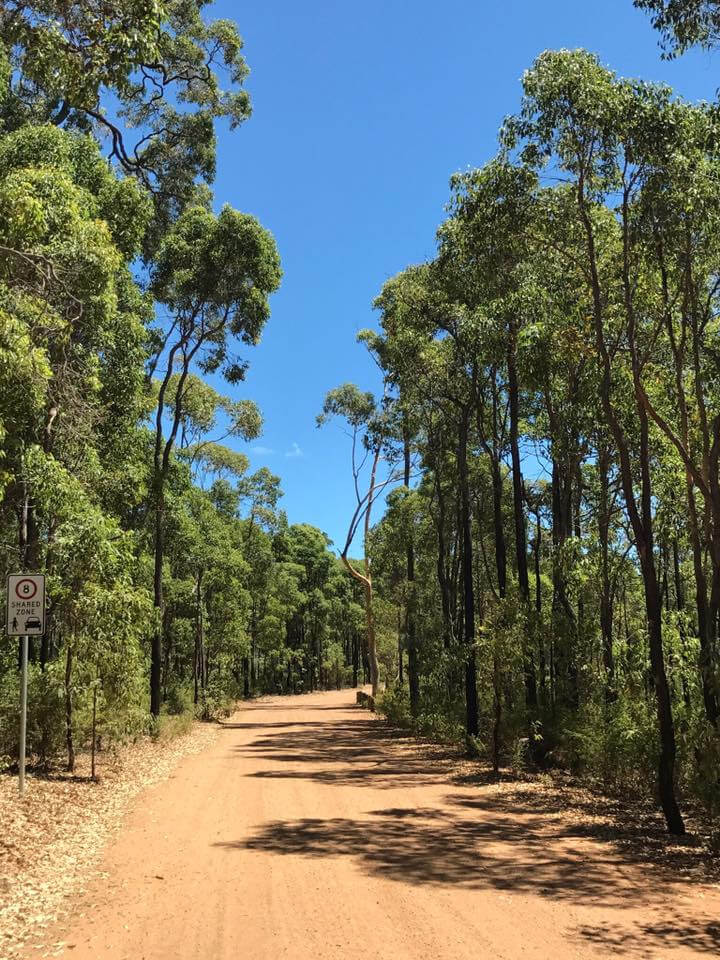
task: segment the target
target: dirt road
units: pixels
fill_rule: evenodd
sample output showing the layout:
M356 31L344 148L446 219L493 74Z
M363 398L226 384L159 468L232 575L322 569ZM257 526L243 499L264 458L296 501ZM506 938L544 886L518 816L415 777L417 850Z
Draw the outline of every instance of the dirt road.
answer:
M184 760L172 778L143 794L104 857L103 876L95 880L53 939L66 941L62 955L79 960L260 960L361 957L365 960L505 960L539 960L614 956L687 958L720 955L720 891L714 886L680 881L591 835L559 809L541 810L494 786L463 786L446 765L409 742L397 743L382 724L353 704L354 693L347 691L257 702L235 716L207 752Z

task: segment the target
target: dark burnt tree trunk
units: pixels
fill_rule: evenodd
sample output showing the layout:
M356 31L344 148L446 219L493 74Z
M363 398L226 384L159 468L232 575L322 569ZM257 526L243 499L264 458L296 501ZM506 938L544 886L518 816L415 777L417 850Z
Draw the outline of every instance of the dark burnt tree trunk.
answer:
M151 640L151 672L150 676L151 708L151 714L156 717L159 715L161 706L162 629L162 613L164 604L162 572L164 557L164 484L158 483L156 487L154 559L154 576L153 580L154 594L154 603L157 621Z
M64 683L65 697L65 716L66 736L67 758L67 768L70 773L74 772L75 764L75 755L72 725L73 719L72 684L72 673L73 657L72 642L68 640L67 645Z

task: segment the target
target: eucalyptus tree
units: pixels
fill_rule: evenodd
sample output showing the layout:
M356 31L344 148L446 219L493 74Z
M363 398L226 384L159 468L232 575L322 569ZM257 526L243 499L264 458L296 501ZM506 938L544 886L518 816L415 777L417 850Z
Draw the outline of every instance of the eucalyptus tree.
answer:
M344 419L350 429L351 445L351 465L356 505L350 520L345 542L340 552L341 559L348 572L363 588L366 623L366 651L368 656L373 697L377 696L379 689L379 676L371 558L369 550L369 535L373 506L382 493L400 478L393 461L392 440L388 418L371 393L362 391L353 384L347 383L330 391L326 396L321 414L317 416L317 425L321 426L337 416ZM363 571L354 563L349 554L357 533L361 526L363 531ZM369 461L366 480L363 472ZM381 475L383 465L387 466L386 472Z
M15 524L12 568L53 571L58 519L43 511L35 492L44 472L57 466L101 489L103 474L118 465L118 456L139 412L146 305L131 281L128 264L138 248L151 210L146 198L134 182L119 180L108 168L91 138L46 127L27 128L5 135L0 142L0 298L5 350L0 418L2 425L2 513ZM41 640L40 661L47 663L52 633Z
M580 648L587 631L582 591L572 591L571 582L580 562L583 534L581 519L584 490L583 462L595 456L596 401L599 381L592 346L588 344L588 318L592 309L585 278L567 258L574 245L580 245L572 195L565 186L537 189L533 219L529 225L531 238L525 272L526 288L523 332L520 355L529 420L535 448L550 472L552 586L553 702L577 711L581 700L579 665L586 653Z
M55 441L59 431L87 442L99 422L109 424L113 404L127 403L130 415L138 409L136 395L141 385L136 376L142 357L144 303L133 294L127 263L137 250L150 213L146 199L133 183L119 180L107 169L92 139L44 127L23 129L4 137L0 143L0 205L3 223L0 244L2 294L9 343L22 350L25 341L25 375L9 364L2 417L11 444L5 448L6 462L18 467L24 450L36 444L46 455L59 448ZM30 507L24 509L24 545L30 565L37 564L37 547Z
M649 310L657 335L657 349L638 381L641 400L650 418L671 446L684 473L689 535L693 558L702 690L707 721L720 728L720 651L718 647L718 618L720 614L720 481L717 474L720 455L720 341L717 334L718 284L720 208L715 183L720 172L720 131L715 110L703 105L696 107L669 98L667 92L661 109L646 123L649 145L642 188L635 207L632 228L653 275L655 296Z
M524 97L520 116L506 125L507 141L517 137L525 144L523 159L537 163L551 157L573 184L577 216L584 239L583 268L591 295L595 349L602 373L600 391L603 414L617 449L625 502L632 528L643 577L659 733L659 793L668 828L673 833L685 832L675 793L674 775L676 748L673 714L664 656L661 597L659 592L654 540L650 418L643 397L642 379L653 329L644 322L642 273L644 266L634 243L633 216L635 203L648 168L648 155L653 147L649 135L657 113L669 110L667 91L638 83L619 81L591 55L581 51L543 54L523 79ZM619 197L618 220L610 219L602 204L611 196ZM621 341L629 354L629 367L619 363L618 347Z
M400 420L398 432L402 437L403 453L403 482L405 489L402 504L396 496L393 502L402 521L405 555L405 644L408 654L408 686L411 717L418 718L420 711L420 681L419 650L421 643L418 633L418 598L416 585L416 562L413 526L408 509L413 510L410 489L413 448L417 443L427 409L427 397L422 395L424 382L422 366L418 366L417 343L409 326L404 330L403 312L416 310L415 287L423 270L411 268L386 283L381 293L374 302L375 309L380 311L384 335L365 333L366 340L384 373L387 388L394 392L396 409ZM402 643L398 649L399 681L403 683ZM449 622L450 612L444 601Z
M478 354L484 372L476 393L478 404L478 425L485 450L490 454L493 476L493 509L496 533L496 562L501 598L505 593L504 534L500 535L502 486L499 461L504 439L497 435L502 429L498 408L498 374L504 377L507 400L507 444L511 455L515 554L519 593L525 617L529 620L530 600L524 490L520 446L521 391L518 372L518 344L528 307L534 296L526 272L532 242L529 226L534 214L536 178L533 171L497 160L478 170L453 178L452 216L440 230L440 257L457 286L457 296L466 300L479 317ZM537 705L537 686L531 645L525 642L525 678L527 707L532 711ZM489 443L482 413L482 407L492 407L492 438Z
M242 52L242 41L234 21L205 19L208 0L125 0L109 4L101 0L61 5L51 0L5 0L0 11L0 34L6 46L10 70L5 100L0 106L0 123L7 129L41 123L90 131L109 146L109 156L123 172L137 178L155 196L155 216L146 237L146 252L154 250L159 239L195 193L198 181L213 182L216 164L215 121L221 118L235 128L250 115L250 98L242 86L248 71Z
M164 489L170 467L170 460L183 420L191 410L193 370L206 374L219 374L231 385L242 381L247 365L232 353L236 343L256 345L269 312L268 297L279 285L281 272L274 241L252 216L242 214L226 206L218 216L201 207L189 207L163 240L152 266L151 289L158 303L168 311L168 319L158 337L158 348L150 364L151 376L162 362L166 365L159 383L155 416L154 469L155 555L154 592L156 609L163 610L162 573L164 550ZM230 434L248 439L259 434L260 418L245 404L225 411L238 418L230 424ZM151 675L151 711L156 716L160 709L161 634L159 625L153 637ZM170 422L165 433L165 418Z
M393 345L392 341L372 330L363 330L358 337L365 344L384 375L387 411L395 421L391 429L402 448L402 478L404 490L402 498L407 499L410 493L420 422L417 401L411 396L408 382L401 373L396 358L392 358ZM403 647L407 648L408 660L408 682L411 716L418 717L420 705L419 668L419 649L421 642L418 632L415 580L415 548L412 523L407 515L404 530L405 575L404 580L404 624L398 638L398 680L403 684ZM387 303L383 295L390 289L388 284L385 290L374 302L375 309L383 311ZM394 501L399 505L397 496Z
M136 627L145 618L147 595L132 568L133 539L106 510L105 484L114 485L126 447L134 440L136 421L143 407L143 348L148 305L131 280L129 264L138 251L151 211L149 200L135 182L116 178L90 137L45 126L23 127L0 138L0 321L3 333L2 394L2 470L0 514L5 543L12 538L14 547L4 549L4 568L41 570L49 576L50 622L39 648L40 687L46 695L35 721L41 730L40 751L46 755L56 680L61 679L68 766L74 765L77 696L91 688L100 689L100 714L108 719L102 703L113 702L119 729L136 691L137 670L142 666ZM57 670L62 655L64 668L60 679Z
M470 738L479 733L476 646L476 609L472 523L472 501L469 472L472 424L480 375L477 344L478 328L467 305L455 298L456 291L446 263L435 262L410 268L386 284L376 304L383 312L382 324L386 341L382 354L387 360L389 377L406 393L405 402L417 403L422 413L418 421L430 439L439 414L451 426L458 480L461 540L462 596L462 621L464 652L466 731ZM445 608L446 640L450 638L449 584L444 574L445 545L442 539L443 517L440 521L439 563ZM438 489L440 509L444 513L443 491Z
M634 0L634 6L649 12L652 18L652 25L661 32L664 55L670 59L697 45L707 49L715 48L720 40L720 4L715 0Z
M309 524L296 524L288 527L284 540L285 552L281 555L285 561L294 564L300 571L298 585L302 599L294 613L293 622L288 624L289 634L296 648L302 651L305 665L305 682L307 689L314 690L323 683L323 666L330 632L327 623L330 607L328 592L328 583L335 570L333 556L329 549L331 542L323 532Z

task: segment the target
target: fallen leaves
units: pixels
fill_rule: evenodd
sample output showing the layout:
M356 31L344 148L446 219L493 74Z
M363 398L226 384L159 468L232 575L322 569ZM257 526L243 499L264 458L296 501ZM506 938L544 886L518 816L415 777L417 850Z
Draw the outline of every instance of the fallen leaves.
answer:
M90 780L90 756L79 755L75 775L54 773L47 777L28 776L24 798L18 797L16 777L0 775L0 955L8 960L21 957L29 949L46 949L46 956L54 956L71 945L60 941L47 946L45 933L62 913L70 895L80 893L96 870L109 835L119 827L131 801L144 789L168 777L183 757L203 750L217 735L217 727L196 723L189 733L169 742L156 742L146 739L111 754L102 754L97 783Z

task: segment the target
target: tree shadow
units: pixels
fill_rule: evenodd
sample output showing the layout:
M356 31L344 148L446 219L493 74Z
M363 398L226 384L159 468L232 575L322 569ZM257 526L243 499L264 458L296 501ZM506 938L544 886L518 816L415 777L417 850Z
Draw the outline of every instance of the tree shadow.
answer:
M705 881L709 874L720 879L720 862L698 836L671 838L667 833L659 810L653 804L614 798L551 777L504 771L498 777L487 767L465 761L458 747L418 741L407 732L371 717L297 721L288 723L261 722L245 728L258 730L258 737L234 749L241 755L268 762L268 767L247 775L259 779L307 780L329 785L354 785L385 789L409 789L435 784L472 788L460 801L478 813L505 811L516 813L572 816L576 824L585 817L584 835L622 847L641 861L670 866L685 877Z
M505 815L476 821L451 811L432 808L390 808L371 811L368 819L318 818L269 822L261 827L253 837L226 846L286 855L293 854L320 858L353 857L368 873L412 884L451 885L473 890L493 889L548 896L554 899L592 901L594 905L623 907L630 901L660 900L669 890L667 881L650 889L644 879L617 878L616 871L624 862L621 855L609 849L588 851L583 845L573 845L562 830L552 834L542 825Z
M577 938L602 948L607 952L637 953L647 957L649 949L662 946L673 948L683 947L701 953L720 955L720 924L715 920L709 919L696 923L688 923L677 910L670 910L670 918L655 924L638 924L626 930L620 927L609 928L605 926L582 926L577 933Z
M414 885L452 887L473 891L494 890L611 910L603 927L581 927L576 936L607 948L647 954L648 943L672 945L689 942L697 952L716 954L720 934L716 917L700 917L692 925L676 911L668 910L667 902L678 890L672 878L657 870L650 879L639 871L623 869L636 861L607 845L590 847L571 827L553 823L553 830L541 819L500 813L480 819L467 817L466 808L459 810L396 807L376 810L361 818L313 818L268 822L247 839L214 844L219 848L325 859L349 857L368 875ZM623 921L623 910L662 908L662 923Z
M217 845L230 850L247 850L319 858L350 857L365 873L405 883L512 892L609 910L606 924L582 927L577 936L607 949L646 956L651 946L689 944L699 953L718 954L718 917L702 917L694 907L692 924L669 905L687 881L706 882L714 872L712 858L695 837L681 842L668 836L657 809L564 786L549 778L504 771L498 779L488 768L464 762L458 747L419 742L408 733L367 715L347 716L350 706L338 708L346 717L318 714L318 720L254 722L227 725L250 730L249 742L233 747L234 754L263 763L246 776L266 780L306 780L329 786L355 786L386 791L437 787L438 806L397 806L376 810L357 818L287 820L264 824L252 837ZM309 704L301 708L310 715L327 707ZM640 921L629 913L633 908L645 911ZM264 709L288 709L282 705L265 705ZM650 923L654 911L663 922Z
M502 791L479 793L475 796L460 794L448 797L451 802L482 815L506 812L516 815L532 815L550 818L562 817L567 836L585 837L611 845L636 862L651 863L688 883L706 883L712 880L720 880L720 860L703 841L701 837L690 833L682 837L668 835L661 813L648 804L623 800L580 789L567 789L551 783L511 785Z
M34 780L52 783L85 784L95 785L99 784L101 779L98 775L94 778L89 774L71 773L65 768L55 767L43 765L34 766L29 765L26 770L27 776ZM7 772L12 774L13 778L17 776L17 770L9 769Z
M250 712L261 711L271 711L292 712L299 711L306 712L323 711L344 712L365 709L354 702L348 701L348 703L343 705L325 705L308 702L299 704L275 703L268 703L260 701L247 700L245 706L239 709ZM307 694L308 698L313 695Z
M392 789L426 786L428 782L445 783L451 760L419 752L410 737L401 740L393 729L372 719L361 719L354 721L341 720L287 725L282 731L273 731L234 748L238 754L257 761L265 760L279 766L255 771L247 776L264 779L303 779L325 784L352 785ZM260 728L268 728L269 724L261 724Z

